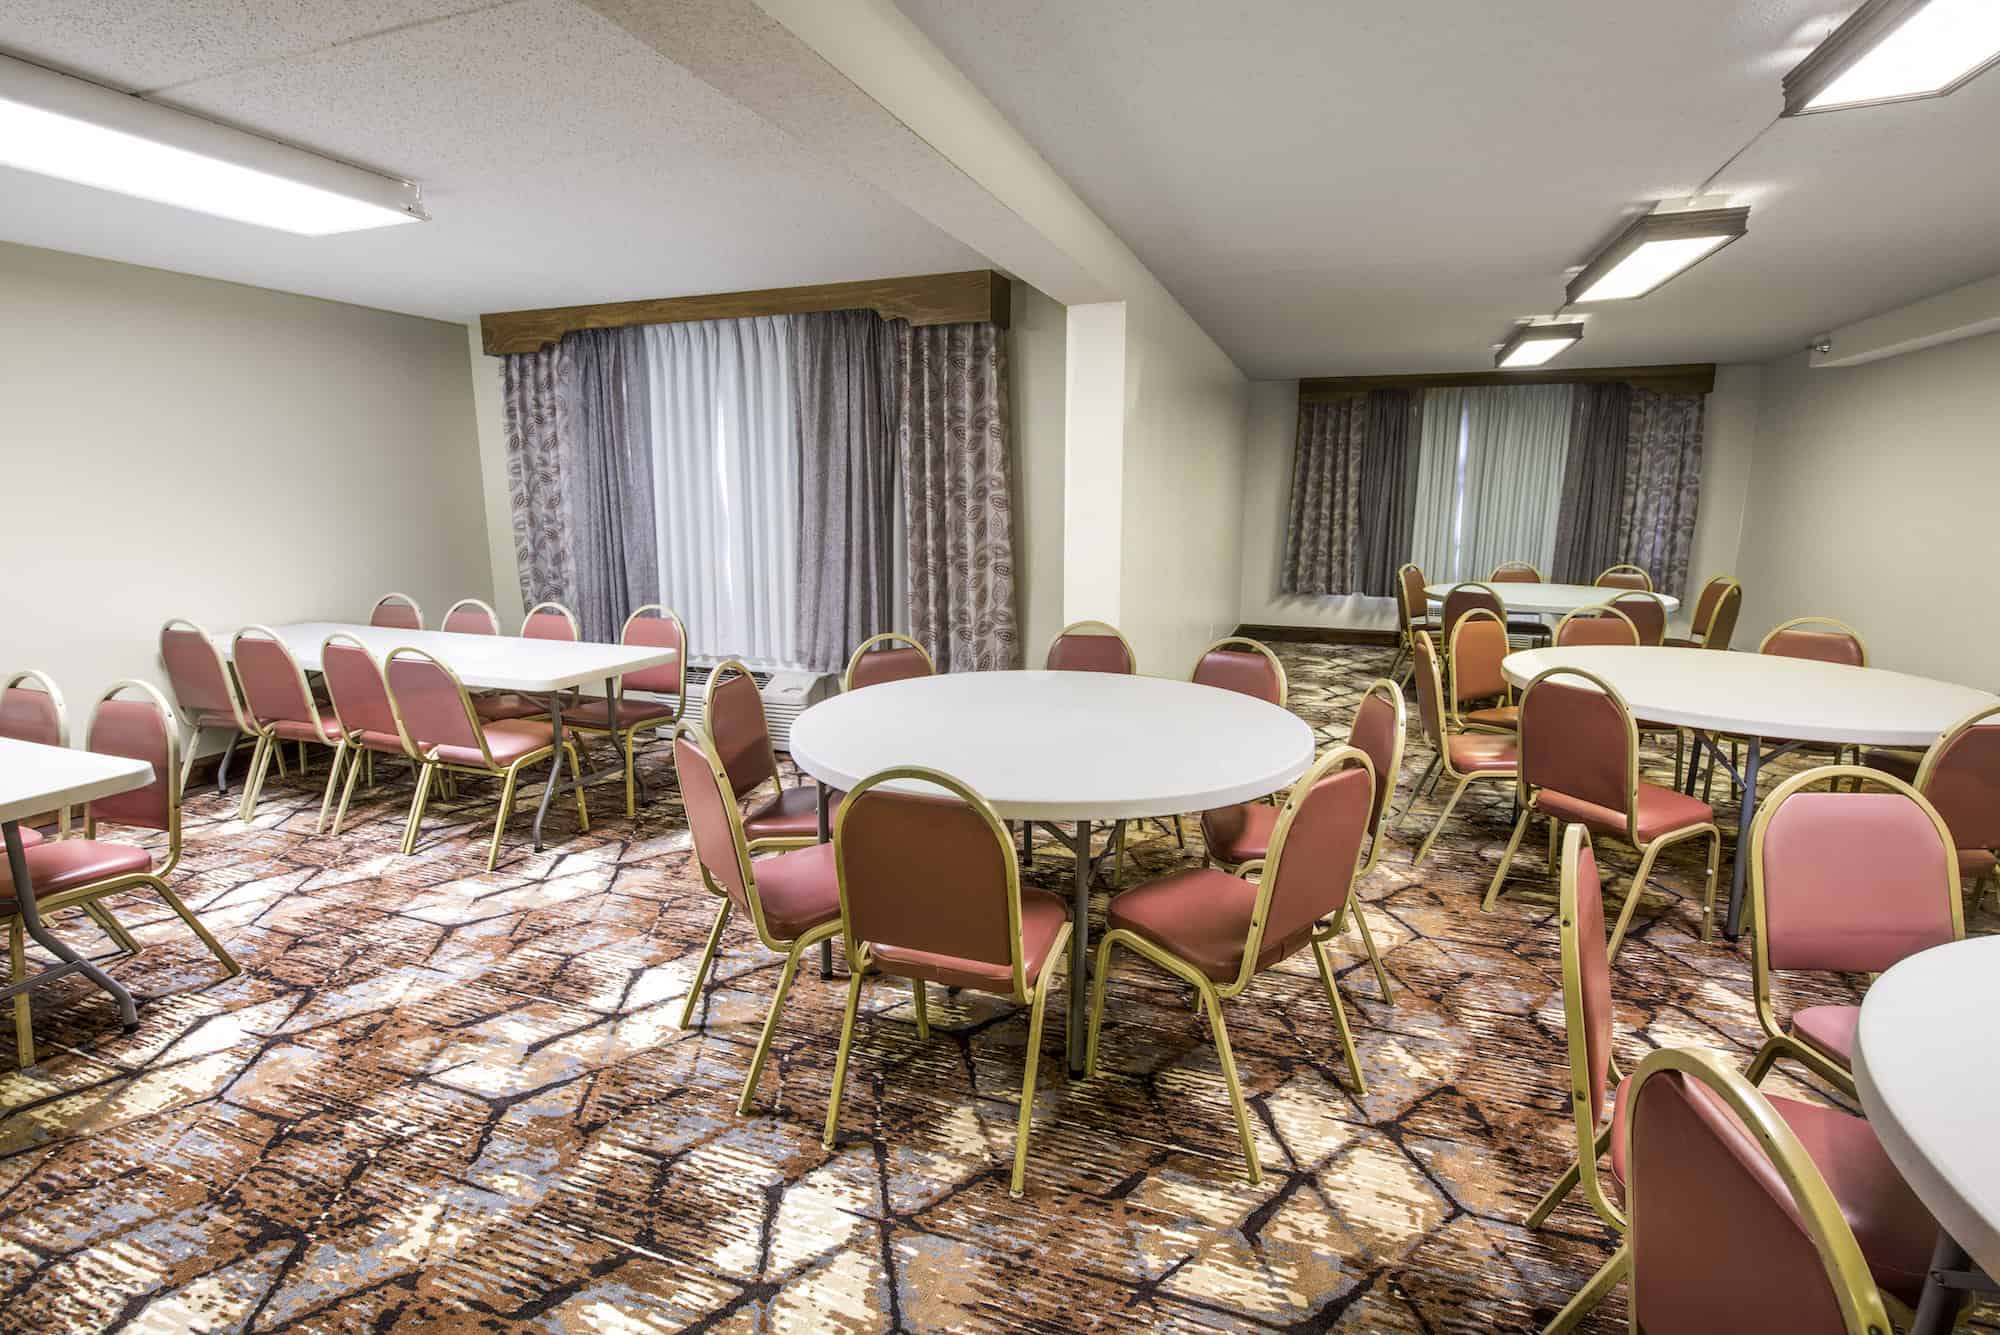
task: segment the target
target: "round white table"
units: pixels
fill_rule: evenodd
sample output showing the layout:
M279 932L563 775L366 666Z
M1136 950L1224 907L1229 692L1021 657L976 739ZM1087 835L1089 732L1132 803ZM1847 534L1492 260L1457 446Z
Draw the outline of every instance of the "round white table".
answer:
M1565 615L1580 608L1607 603L1622 594L1633 590L1603 586L1556 583L1475 581L1488 584L1499 596L1510 613ZM1431 602L1442 603L1448 593L1458 585L1454 583L1426 585L1425 594ZM1672 613L1680 607L1680 601L1675 597L1657 594L1668 613Z
M1507 655L1502 664L1504 674L1517 688L1552 667L1576 667L1608 680L1642 721L1689 729L1706 750L1735 777L1743 792L1727 932L1732 941L1739 935L1747 861L1748 832L1755 815L1759 766L1805 743L1832 743L1882 747L1927 748L1946 728L1974 710L2000 703L2000 697L1963 685L1889 671L1769 655L1674 647L1587 646L1528 650ZM1712 738L1716 735L1746 739L1745 762L1740 774ZM1684 790L1692 795L1696 765L1689 763Z
M1977 1282L1967 1271L1968 1258L1989 1276L2000 1275L2000 1156L1993 1148L1993 1125L2000 1108L2000 1068L1982 1037L2000 1010L2000 937L1982 937L1926 950L1893 966L1874 982L1864 998L1851 1062L1863 1109L1883 1149L1943 1229L1914 1331L1948 1330L1959 1290L1937 1280L1940 1273Z
M1208 810L1266 795L1296 780L1314 761L1315 736L1297 715L1246 695L1178 680L1081 672L1013 671L949 674L884 683L833 697L806 710L792 725L789 751L798 768L827 788L847 790L881 769L912 764L944 771L981 793L1003 820L1042 823L1076 854L1069 992L1069 1055L1071 1071L1082 1069L1092 824Z

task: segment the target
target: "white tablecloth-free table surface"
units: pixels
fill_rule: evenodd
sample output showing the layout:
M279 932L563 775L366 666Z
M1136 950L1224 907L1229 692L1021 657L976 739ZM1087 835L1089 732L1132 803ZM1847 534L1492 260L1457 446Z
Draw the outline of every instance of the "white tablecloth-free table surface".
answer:
M1861 1103L1883 1149L1943 1228L1989 1276L2000 1276L2000 1154L1994 1146L1994 1128L2000 1115L2000 1061L1995 1060L1991 1037L1994 1016L2000 1015L2000 938L1983 937L1929 949L1896 964L1873 983L1863 1000L1853 1055L1853 1070Z
M354 636L380 660L398 647L411 647L429 653L452 669L469 689L508 690L540 695L588 685L629 672L671 663L676 655L671 649L399 629L347 623L297 622L271 627L306 671L320 671L320 653L326 637L337 632ZM218 639L225 656L230 652L229 639Z
M1488 584L1499 596L1510 613L1564 615L1579 608L1604 604L1631 590L1589 585L1550 583L1477 581ZM1441 603L1456 584L1444 583L1426 586L1425 593L1430 602ZM1677 598L1662 594L1658 596L1670 614L1681 605Z

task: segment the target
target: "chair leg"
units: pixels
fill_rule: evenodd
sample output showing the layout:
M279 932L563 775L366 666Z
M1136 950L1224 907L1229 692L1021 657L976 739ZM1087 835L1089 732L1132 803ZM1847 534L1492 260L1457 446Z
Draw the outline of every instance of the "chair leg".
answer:
M1624 1278L1631 1266L1630 1243L1624 1243L1544 1329L1544 1335L1564 1335L1578 1326Z
M1178 849L1186 849L1186 840L1182 815L1177 813L1173 818L1174 832Z
M323 833L333 801L334 794L342 773L343 763L347 760L350 748L348 741L344 735L336 746L317 823L314 831L315 837Z
M1504 880L1509 870L1533 814L1530 807L1522 806L1508 843L1488 889L1482 907L1482 912L1491 912L1497 903Z
M927 996L925 983L920 979L911 979L911 985L916 1026L918 1037L927 1040L931 1037L927 1006Z
M263 776L276 745L275 740L267 732L259 735L249 768L245 775L244 792L239 805L239 820L247 822L251 819L262 784Z
M1115 942L1115 934L1107 933L1099 942L1093 974L1091 998L1086 1044L1085 1078L1094 1078L1097 1073L1097 1057L1111 949ZM1072 986L1077 985L1077 980L1072 980Z
M495 869L504 829L513 809L519 769L518 763L506 770L495 823L490 843L486 869L489 873Z
M1580 1184L1580 1162L1572 1161L1564 1172L1539 1200L1525 1220L1526 1227L1532 1230L1539 1230L1554 1211Z
M122 952L136 955L140 950L140 946L118 920L97 900L89 900L82 905L84 911L105 933Z
M35 1066L36 1056L33 1035L32 1013L30 993L24 989L13 998L14 1017L19 1068L25 1069ZM18 916L10 918L10 983L18 984L26 978L25 944L23 920Z
M691 982L679 1025L684 1030L690 1027L706 979L718 952L719 944L732 910L732 902L725 897L722 901Z
M1634 876L1607 947L1607 963L1614 960L1625 936L1631 919L1642 896L1661 847L1660 841L1655 840L1642 850L1640 862Z
M1782 1046L1777 1038L1770 1038L1762 1045L1745 1071L1745 1079L1752 1085L1759 1085L1782 1054Z
M1400 829L1405 825L1420 799L1425 785L1436 777L1440 769L1441 759L1435 755L1428 767L1423 771L1416 783L1412 788L1410 796L1401 814L1396 818L1395 828Z
M1055 971L1066 958L1068 929L1062 929L1044 964L1032 996L1024 1068L1021 1103L1017 1124L1017 1140L1010 1184L1010 1194L1017 1198L1023 1194L1026 1157L1031 1133L1031 1121L1048 995Z
M624 741L626 811L628 820L636 819L636 781L635 777L637 734L637 729L627 729Z
M435 777L436 765L431 762L424 762L421 767L413 794L401 851L406 856L413 854L421 821Z
M1413 866L1420 865L1423 861L1472 780L1469 775L1459 781L1440 813L1435 824L1419 849L1412 862Z
M1719 869L1722 847L1721 834L1719 828L1711 833L1709 855L1706 867L1706 878L1701 928L1701 940L1705 943L1712 942Z
M148 876L144 882L151 886L225 967L227 976L236 976L242 972L241 966L224 946L199 920L162 878Z
M862 982L866 970L857 962L851 962L849 986L823 1136L823 1146L830 1151L834 1146L840 1102L842 1097Z
M1354 1083L1357 1096L1365 1096L1367 1092L1366 1082L1361 1070L1351 1031L1323 943L1315 942L1309 946L1315 957L1333 1016L1347 1066Z
M793 942L786 955L777 989L773 997L746 1079L737 1109L739 1115L749 1115L757 1085L769 1053L783 1006L796 976L801 959L806 950L820 939L831 939L824 934L807 933Z
M1111 884L1115 886L1123 884L1126 852L1126 822L1119 821L1114 824L1113 837L1116 849L1114 872ZM1088 851L1086 846L1084 856L1088 861Z
M351 757L341 798L335 813L332 828L332 835L338 837L352 798L357 780L365 769L372 769L373 752L359 750Z
M1262 1175L1254 1137L1220 1006L1220 1000L1213 987L1204 981L1198 988L1208 1013L1219 1060L1230 1096L1242 1148L1248 1168L1248 1183L1253 1187L1261 1185ZM1326 967L1321 955L1322 969ZM1336 1015L1340 1015L1336 1001Z
M181 773L181 791L185 793L188 787L203 731L199 726L190 728L183 742L183 755Z
M580 832L588 833L590 827L583 786L583 771L574 741L565 740L565 749L574 783L574 793L578 814Z
M1394 998L1389 979L1369 928L1366 913L1358 896L1350 895L1349 907L1378 984L1381 999L1386 1004L1394 1006Z

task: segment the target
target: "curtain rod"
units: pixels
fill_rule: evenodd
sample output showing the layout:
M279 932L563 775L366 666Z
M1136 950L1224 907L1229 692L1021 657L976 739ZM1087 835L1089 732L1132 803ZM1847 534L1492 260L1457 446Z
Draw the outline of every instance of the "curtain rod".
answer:
M1713 390L1716 367L1712 362L1599 368L1528 371L1484 371L1480 372L1301 378L1298 389L1302 400L1329 399L1379 389L1407 389L1504 386L1510 385L1627 382L1638 388L1666 392L1709 394Z

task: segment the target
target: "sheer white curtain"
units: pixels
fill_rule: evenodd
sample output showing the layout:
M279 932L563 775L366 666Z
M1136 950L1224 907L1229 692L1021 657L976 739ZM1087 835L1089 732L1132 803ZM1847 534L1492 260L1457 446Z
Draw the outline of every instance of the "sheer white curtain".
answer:
M1419 468L1411 556L1432 583L1487 579L1495 567L1509 561L1528 561L1548 576L1553 554L1568 445L1571 389L1567 384L1433 389L1425 392L1418 448Z
M801 666L796 637L796 572L800 482L792 396L791 339L786 316L649 326L645 327L662 601L686 621L693 655L739 657L760 665Z
M1412 526L1412 561L1418 565L1430 583L1453 582L1465 578L1458 566L1458 532L1460 481L1464 435L1464 397L1467 391L1456 388L1436 388L1423 391L1418 444L1418 479Z

